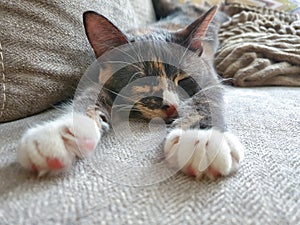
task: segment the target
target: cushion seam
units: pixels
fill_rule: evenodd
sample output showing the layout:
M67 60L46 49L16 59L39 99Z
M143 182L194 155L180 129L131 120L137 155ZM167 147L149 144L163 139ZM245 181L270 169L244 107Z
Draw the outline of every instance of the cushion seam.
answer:
M2 46L0 41L0 73L2 80L1 78L2 82L2 85L0 85L4 88L2 88L3 94L2 93L3 97L3 102L0 106L1 107L0 110L0 117L1 119L4 113L6 102L6 88L5 84L6 82L5 71L4 73L5 69L4 64L3 51Z

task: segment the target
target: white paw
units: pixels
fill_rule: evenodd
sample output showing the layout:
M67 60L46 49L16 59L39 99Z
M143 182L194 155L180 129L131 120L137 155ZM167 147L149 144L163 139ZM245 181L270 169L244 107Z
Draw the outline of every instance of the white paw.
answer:
M242 145L239 141L236 136L228 132L223 133L215 129L203 130L195 130L191 129L189 130L175 129L168 134L165 144L164 149L167 162L173 167L180 169L185 173L191 176L201 177L204 174L211 178L215 178L219 176L226 176L237 169L244 156L244 149Z
M19 145L18 158L19 163L26 169L36 172L40 175L43 175L47 173L55 173L66 169L71 166L75 156L84 157L94 150L101 136L99 129L95 121L87 116L76 114L70 114L57 120L45 123L45 124L29 129L22 137Z

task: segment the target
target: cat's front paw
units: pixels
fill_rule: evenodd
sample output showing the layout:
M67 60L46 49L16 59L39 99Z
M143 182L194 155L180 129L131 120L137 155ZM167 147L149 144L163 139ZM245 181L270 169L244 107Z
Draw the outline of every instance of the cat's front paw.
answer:
M19 163L26 169L36 172L40 175L48 173L56 173L66 169L71 166L75 156L81 157L85 156L94 150L100 138L99 128L94 120L87 116L76 114L74 116L70 115L27 130L21 139L19 146L18 157Z
M236 136L228 132L223 133L215 129L204 130L188 129L190 130L175 129L169 133L166 139L164 150L167 162L173 167L180 169L185 173L191 176L200 177L204 174L211 178L215 178L219 176L226 176L237 169L244 156L244 149L242 145L239 141Z

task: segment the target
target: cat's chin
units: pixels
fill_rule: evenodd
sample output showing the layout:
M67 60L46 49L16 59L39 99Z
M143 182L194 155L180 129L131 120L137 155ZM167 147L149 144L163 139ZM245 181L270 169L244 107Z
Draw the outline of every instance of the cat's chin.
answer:
M142 118L147 122L153 122L157 121L159 123L163 122L168 125L171 125L177 118L178 117L174 118L167 118L155 117L153 118Z
M140 113L134 112L130 114L130 118L138 119L136 118L138 118L149 123L149 122L153 122L157 121L157 122L161 123L162 121L166 123L165 124L169 125L173 123L178 117L178 116L176 113L173 117L173 115L170 117L166 116L162 117L154 117L156 116L147 117Z
M165 123L169 125L173 123L176 119L178 117L173 117L175 118L166 118L164 119Z

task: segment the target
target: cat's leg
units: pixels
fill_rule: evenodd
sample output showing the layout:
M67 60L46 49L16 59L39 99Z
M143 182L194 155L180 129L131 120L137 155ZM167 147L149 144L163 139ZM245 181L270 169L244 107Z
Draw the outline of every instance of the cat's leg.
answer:
M217 89L209 89L211 92L200 92L196 94L191 98L183 103L179 108L181 117L174 121L170 131L166 138L164 148L166 159L171 165L180 169L185 173L193 176L200 177L204 174L211 178L228 175L236 170L244 157L244 148L237 137L225 129L225 123L223 115L223 111L222 92Z
M179 168L185 173L192 176L200 177L204 174L211 178L228 175L237 169L244 156L244 149L237 137L228 132L222 132L217 129L212 128L210 129L189 129L185 130L181 129L174 129L167 136L164 148L167 161L173 166Z
M31 128L24 133L19 144L18 159L19 163L25 168L29 170L34 171L41 175L48 173L57 173L69 168L76 157L82 158L90 154L94 150L104 131L108 130L109 126L107 119L97 106L87 107L86 114L80 113L69 113L57 119Z

